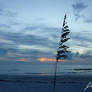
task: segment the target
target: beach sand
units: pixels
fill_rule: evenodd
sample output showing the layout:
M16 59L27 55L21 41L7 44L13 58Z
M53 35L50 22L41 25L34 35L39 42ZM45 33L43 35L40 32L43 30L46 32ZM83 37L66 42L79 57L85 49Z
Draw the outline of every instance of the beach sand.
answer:
M53 76L37 76L29 75L31 76L27 75L19 75L21 76L17 75L16 76L14 75L9 75L7 76L4 75L0 76L0 92L53 92ZM84 88L89 84L87 83L92 82L92 76L85 76L81 75L83 76L70 75L72 76L68 75L67 76L65 75L61 76L57 76L56 91L56 92L92 92L92 88L90 87L88 88L84 91Z

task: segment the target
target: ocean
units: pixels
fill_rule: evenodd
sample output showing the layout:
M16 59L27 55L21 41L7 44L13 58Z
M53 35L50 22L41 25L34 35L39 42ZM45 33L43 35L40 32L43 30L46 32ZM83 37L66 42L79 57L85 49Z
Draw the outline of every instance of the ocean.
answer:
M0 75L4 74L9 75L53 75L54 73L55 68L55 64L25 64L27 65L23 64L0 64ZM57 75L62 75L64 74L68 75L66 74L70 75L74 74L75 76L75 74L80 75L92 75L92 65L68 65L58 64Z
M12 89L12 92L27 92L27 90L31 92L49 92L53 92L54 78L54 72L55 64L27 64L21 63L23 64L0 64L0 92L7 92L7 89L10 92L11 92ZM89 88L86 88L87 85L89 85L89 83L92 83L92 65L70 65L58 64L57 74L56 81L56 92L61 92L61 90L63 90L62 92L84 92L84 90L85 88L87 92L92 92L92 89L90 85Z

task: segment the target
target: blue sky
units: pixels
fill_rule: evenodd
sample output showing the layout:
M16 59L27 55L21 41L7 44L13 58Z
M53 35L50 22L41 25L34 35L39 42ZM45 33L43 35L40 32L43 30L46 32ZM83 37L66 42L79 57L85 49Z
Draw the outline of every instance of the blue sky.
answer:
M36 61L40 58L46 57L47 58L55 58L57 49L58 47L58 43L60 39L61 30L63 21L63 18L66 12L67 16L67 22L69 26L71 32L70 37L71 37L70 41L67 42L67 45L71 48L68 50L70 50L72 54L71 59L68 60L72 62L79 61L79 62L84 61L90 64L92 59L92 36L91 38L92 32L92 6L91 4L92 2L91 0L6 0L0 0L0 61L6 62L7 61L17 61L34 62L38 62Z

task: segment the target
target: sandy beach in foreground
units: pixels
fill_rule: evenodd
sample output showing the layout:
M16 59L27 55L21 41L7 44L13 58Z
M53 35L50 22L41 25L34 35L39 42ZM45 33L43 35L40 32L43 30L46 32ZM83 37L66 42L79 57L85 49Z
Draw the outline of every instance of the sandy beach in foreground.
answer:
M0 78L0 92L53 92L53 76L38 76L40 75L36 76L32 75L31 76L27 75L11 75L5 76L7 75L1 75ZM57 76L56 91L57 92L92 92L92 87L88 87L85 91L84 88L90 83L88 82L92 82L92 76L86 76L80 75L82 76L69 75L65 76L67 75L63 75L61 76Z

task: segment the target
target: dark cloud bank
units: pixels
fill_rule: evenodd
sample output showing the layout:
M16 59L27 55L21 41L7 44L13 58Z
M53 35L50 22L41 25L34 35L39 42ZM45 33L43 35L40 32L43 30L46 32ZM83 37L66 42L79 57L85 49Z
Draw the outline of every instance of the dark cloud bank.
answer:
M15 60L16 62L16 59L24 58L28 59L33 62L36 62L38 58L43 57L51 58L55 58L56 55L52 53L38 50L32 49L28 50L24 50L23 48L23 50L18 48L19 45L28 45L33 46L31 45L41 46L49 48L53 48L55 52L56 52L58 44L57 43L59 42L54 42L52 41L56 38L57 39L59 38L56 33L56 35L53 35L53 32L52 32L50 36L54 39L53 40L49 40L49 37L45 38L47 37L45 37L34 35L30 35L21 33L17 33L7 32L0 31L0 35L1 39L0 44L1 48L0 46L0 57L5 56L3 57L10 59L7 61L13 61ZM91 53L89 50L86 54L85 52L84 55L80 55L79 53L74 53L70 52L69 57L67 60L71 61L73 61L71 60L75 57L76 59L76 57L80 59L84 59L84 58L88 59L88 62L90 62L92 58L92 56L90 56L90 52ZM72 39L80 41L84 42L82 41L88 42L92 42L91 38L90 41L87 37L86 39L84 34L84 36L80 36L79 34L75 33L74 35L73 33ZM59 29L53 28L47 28L49 27L43 29L45 30L42 31L46 31L48 29L48 31L54 30L52 31L55 31ZM83 44L80 44L80 46L83 46ZM71 45L71 47L73 43L74 44L73 42ZM68 61L66 62L70 63ZM85 47L88 45L84 46Z

